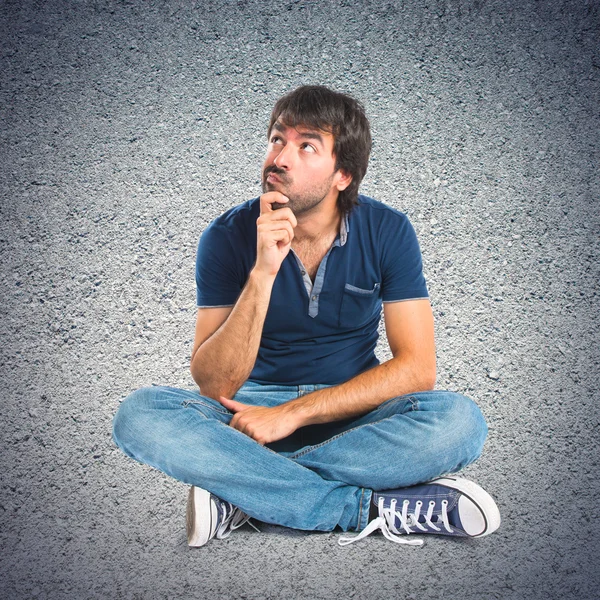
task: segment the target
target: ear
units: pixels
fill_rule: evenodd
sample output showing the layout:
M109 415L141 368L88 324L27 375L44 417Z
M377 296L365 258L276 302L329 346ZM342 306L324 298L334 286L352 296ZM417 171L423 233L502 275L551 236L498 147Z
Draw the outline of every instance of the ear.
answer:
M337 171L338 177L336 186L339 192L345 190L349 186L352 181L352 175L345 170L341 169Z

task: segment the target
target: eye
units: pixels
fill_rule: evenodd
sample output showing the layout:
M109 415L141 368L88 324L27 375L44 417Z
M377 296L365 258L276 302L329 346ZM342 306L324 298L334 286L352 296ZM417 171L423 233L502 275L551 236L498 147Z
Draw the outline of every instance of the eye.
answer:
M270 140L270 143L273 144L281 144L282 142L281 137L276 135L273 135Z
M316 152L316 148L310 144L306 143L303 143L301 147L302 147L303 150L310 153L314 153Z

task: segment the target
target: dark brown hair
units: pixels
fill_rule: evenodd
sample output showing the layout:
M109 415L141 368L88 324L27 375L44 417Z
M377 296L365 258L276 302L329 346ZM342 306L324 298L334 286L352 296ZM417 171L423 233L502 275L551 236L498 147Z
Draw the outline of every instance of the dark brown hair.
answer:
M338 207L343 214L350 212L357 203L358 189L367 169L371 146L371 137L369 123L362 104L350 96L329 89L323 86L301 86L279 99L273 108L268 130L269 137L274 124L277 120L287 127L303 126L333 134L334 138L334 147L333 152L336 159L335 170L343 169L353 176L349 186L338 194Z

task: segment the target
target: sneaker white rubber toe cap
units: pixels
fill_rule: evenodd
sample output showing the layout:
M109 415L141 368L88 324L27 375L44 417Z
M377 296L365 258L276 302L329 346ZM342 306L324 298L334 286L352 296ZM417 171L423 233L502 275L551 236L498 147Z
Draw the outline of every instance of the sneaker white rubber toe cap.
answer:
M463 530L471 537L483 537L492 533L499 528L501 520L499 510L494 500L482 487L471 481L462 478L446 477L430 482L458 490L461 494L458 503L459 515Z
M188 546L199 547L205 545L214 535L217 525L217 509L211 498L210 492L198 487L192 486L189 491L187 505L186 518Z

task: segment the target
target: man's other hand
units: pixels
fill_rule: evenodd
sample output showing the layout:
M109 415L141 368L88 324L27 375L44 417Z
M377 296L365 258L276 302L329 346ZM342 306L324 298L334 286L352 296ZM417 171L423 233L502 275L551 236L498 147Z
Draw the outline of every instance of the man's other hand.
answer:
M282 439L292 434L300 425L293 411L289 410L285 404L275 407L254 406L238 402L221 396L217 399L223 406L235 414L231 419L230 426L249 436L262 445Z
M257 221L257 258L255 269L270 276L275 276L278 272L283 261L289 252L294 234L294 229L297 225L297 221L291 209L285 206L275 210L273 205L286 205L290 200L279 192L274 191L263 194L260 198L260 215Z

